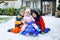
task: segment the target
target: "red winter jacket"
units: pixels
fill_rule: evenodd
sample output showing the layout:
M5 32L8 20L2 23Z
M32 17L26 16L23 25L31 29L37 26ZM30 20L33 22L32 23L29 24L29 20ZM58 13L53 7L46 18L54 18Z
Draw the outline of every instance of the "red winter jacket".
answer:
M45 24L43 19L40 15L39 22L36 22L36 24L39 24L42 32L44 32Z

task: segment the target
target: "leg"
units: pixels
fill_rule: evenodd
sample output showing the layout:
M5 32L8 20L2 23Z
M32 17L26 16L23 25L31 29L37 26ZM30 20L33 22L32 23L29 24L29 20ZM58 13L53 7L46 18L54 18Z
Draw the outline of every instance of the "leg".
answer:
M32 24L35 29L38 29L38 26L36 24Z
M39 32L41 31L36 24L32 24L35 29Z
M27 25L28 24L24 24L22 28L21 27L21 31L24 31Z

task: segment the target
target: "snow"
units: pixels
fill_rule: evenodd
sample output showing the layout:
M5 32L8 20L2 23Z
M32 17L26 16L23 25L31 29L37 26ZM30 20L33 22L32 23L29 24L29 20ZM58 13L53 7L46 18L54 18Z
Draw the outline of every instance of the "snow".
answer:
M60 40L60 18L57 18L53 16L43 16L43 17L45 24L46 27L51 29L52 30L48 33L44 34L38 34L40 35L36 37L30 36L25 36L18 34L20 33L16 34L12 33L6 31L9 29L14 28L15 23L14 25L15 17L16 16L12 17L12 19L11 19L7 22L0 24L0 40Z

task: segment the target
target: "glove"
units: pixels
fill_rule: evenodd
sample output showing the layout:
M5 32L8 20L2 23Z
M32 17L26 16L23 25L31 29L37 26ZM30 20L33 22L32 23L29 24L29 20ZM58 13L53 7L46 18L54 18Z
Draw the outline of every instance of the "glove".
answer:
M19 33L22 34L24 32L22 31Z
M42 31L38 28L39 29L35 29L39 32Z

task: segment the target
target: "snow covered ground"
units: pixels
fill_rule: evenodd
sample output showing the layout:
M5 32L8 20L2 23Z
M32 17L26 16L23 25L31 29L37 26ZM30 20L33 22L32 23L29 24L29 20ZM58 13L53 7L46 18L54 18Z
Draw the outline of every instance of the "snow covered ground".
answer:
M12 19L5 23L0 24L0 40L60 40L60 18L57 18L53 16L43 16L43 18L45 22L46 27L50 28L51 30L49 33L45 34L39 34L39 36L37 37L29 36L25 36L18 34L20 33L16 34L12 33L6 31L9 29L14 27L14 25L15 17L12 18Z

